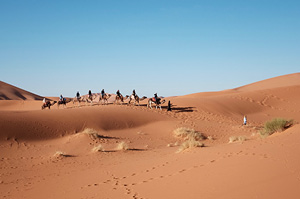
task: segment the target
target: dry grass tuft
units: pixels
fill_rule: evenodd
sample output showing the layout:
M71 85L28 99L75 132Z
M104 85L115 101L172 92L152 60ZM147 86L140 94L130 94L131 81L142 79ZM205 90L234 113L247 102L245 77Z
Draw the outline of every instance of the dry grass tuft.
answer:
M99 145L94 147L92 150L94 152L104 152L104 149L102 145L100 143Z
M264 128L259 132L261 136L262 137L266 137L273 134L273 133L277 132L281 132L287 128L288 128L293 125L293 120L288 120L281 118L274 118L273 120L269 121L264 124Z
M173 131L173 132L175 136L176 137L183 138L185 140L193 139L196 140L202 140L206 139L206 135L205 137L202 133L196 131L193 129L188 128L184 127L180 127L182 128L178 128Z
M238 141L238 142L242 142L247 140L246 136L232 136L230 137L229 138L229 143L232 143Z
M198 147L204 147L204 144L200 142L193 139L188 139L190 140L187 140L181 144L177 152L178 153L179 153L187 149Z
M119 143L118 144L116 148L116 150L121 150L125 151L129 149L129 147L127 143L123 141Z
M188 128L184 127L180 127L182 128L178 128L173 131L175 137L181 138L184 140L185 140L180 146L177 152L178 153L190 148L200 147L204 147L204 144L198 141L203 140L208 138L202 134L203 133L198 132L193 129ZM170 145L170 147L175 145L168 144ZM177 144L178 146L178 143Z
M60 151L56 151L54 155L54 157L58 158L67 157L67 156L64 152Z
M89 135L92 139L96 139L99 138L98 132L96 130L89 128L85 128L87 129L84 129L81 133Z

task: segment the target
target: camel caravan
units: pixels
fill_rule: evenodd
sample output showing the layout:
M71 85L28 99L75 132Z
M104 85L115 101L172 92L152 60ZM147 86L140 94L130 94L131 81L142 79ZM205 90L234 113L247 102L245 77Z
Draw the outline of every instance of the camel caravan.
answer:
M61 94L58 101L53 101L47 100L44 98L42 107L42 110L47 108L50 109L50 107L55 105L56 103L58 110L61 105L63 108L67 108L67 104L70 102L73 102L73 107L80 107L84 102L85 106L90 105L108 105L109 103L109 99L114 95L107 93L106 93L103 88L100 94L94 93L92 93L90 89L87 95L83 95L81 96L79 92L77 92L75 97L73 98L64 98ZM129 99L127 105L140 106L140 101L147 99L146 95L140 98L136 93L134 89L133 92L129 97L129 95L125 95L125 97L121 94L119 90L117 90L113 104L119 105L126 104L124 101L128 99ZM153 105L161 110L162 110L161 105L165 103L165 100L163 100L157 96L157 93L155 93L153 98L148 99L147 108L153 109L152 108ZM112 102L113 98L112 100L110 100Z

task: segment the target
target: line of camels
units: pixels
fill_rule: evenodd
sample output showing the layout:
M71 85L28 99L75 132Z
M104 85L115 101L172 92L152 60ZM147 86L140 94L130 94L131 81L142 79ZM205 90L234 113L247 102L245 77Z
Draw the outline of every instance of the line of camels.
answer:
M108 99L113 95L106 93L104 95L100 94L85 95L78 98L77 97L65 99L65 98L61 101L56 101L50 102L48 99L42 106L42 110L48 108L48 109L56 103L59 109L60 104L61 105L66 108L66 104L73 101L73 108L77 103L77 107L80 107L80 103L85 103L86 106L89 103L91 105L96 102L97 104L104 105L108 105ZM138 95L126 95L124 98L122 94L119 95L121 96L115 95L115 100L113 104L121 104L126 103L123 101L129 98L128 105L136 105L140 106L140 101L141 101L148 98L144 95L141 99ZM162 110L161 105L165 103L166 101L165 99L161 100L159 97L156 101L155 98L150 98L148 99L147 108L153 109L152 108L152 104L154 104L157 110L158 107L161 111ZM99 101L96 101L97 97L99 97Z

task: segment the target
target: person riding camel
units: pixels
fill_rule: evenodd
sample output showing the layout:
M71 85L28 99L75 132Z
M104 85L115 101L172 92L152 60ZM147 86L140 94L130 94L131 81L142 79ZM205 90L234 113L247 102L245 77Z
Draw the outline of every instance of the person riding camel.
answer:
M43 106L47 105L46 104L46 100L47 99L43 98Z
M92 99L92 94L91 90L89 90L88 95L89 98Z
M157 93L154 93L154 99L157 104L159 104L160 99L157 95Z
M158 102L158 97L156 92L154 95L155 102Z
M80 99L80 95L79 90L76 94L76 98L79 100Z
M121 94L119 90L118 89L116 93L117 95L117 96L121 98Z
M101 93L103 99L105 95L105 92L103 88L101 92Z
M59 99L62 103L64 100L64 98L61 94Z
M135 97L136 97L136 93L134 88L132 95Z

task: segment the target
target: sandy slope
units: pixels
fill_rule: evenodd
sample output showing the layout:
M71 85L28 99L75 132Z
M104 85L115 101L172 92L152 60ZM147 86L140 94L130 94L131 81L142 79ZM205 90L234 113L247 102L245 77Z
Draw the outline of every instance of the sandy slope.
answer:
M123 105L84 105L78 107L68 104L68 108L53 107L49 110L40 110L41 101L0 101L0 197L5 198L170 198L298 198L300 194L299 186L300 182L300 133L300 127L298 123L300 119L300 90L299 73L296 73L258 82L235 89L211 93L198 93L184 96L165 98L173 103L173 111L147 109L144 102L140 107ZM203 141L206 147L176 153L179 147L167 147L168 143L183 142L173 136L172 131L179 127L187 127L195 129L215 139ZM261 139L257 133L264 122L275 117L295 119L295 125L281 133L277 133L265 139ZM228 138L234 135L244 135L248 140L244 142L228 143ZM122 140L128 144L129 151L116 151L116 147ZM93 129L98 133L97 137L80 132L87 128ZM247 115L250 123L246 126L241 126L243 115ZM100 144L104 147L104 152L93 152L92 149ZM67 157L57 157L53 155L58 151L64 152Z
M41 100L44 98L42 97L37 95L19 88L1 81L0 82L0 100Z

